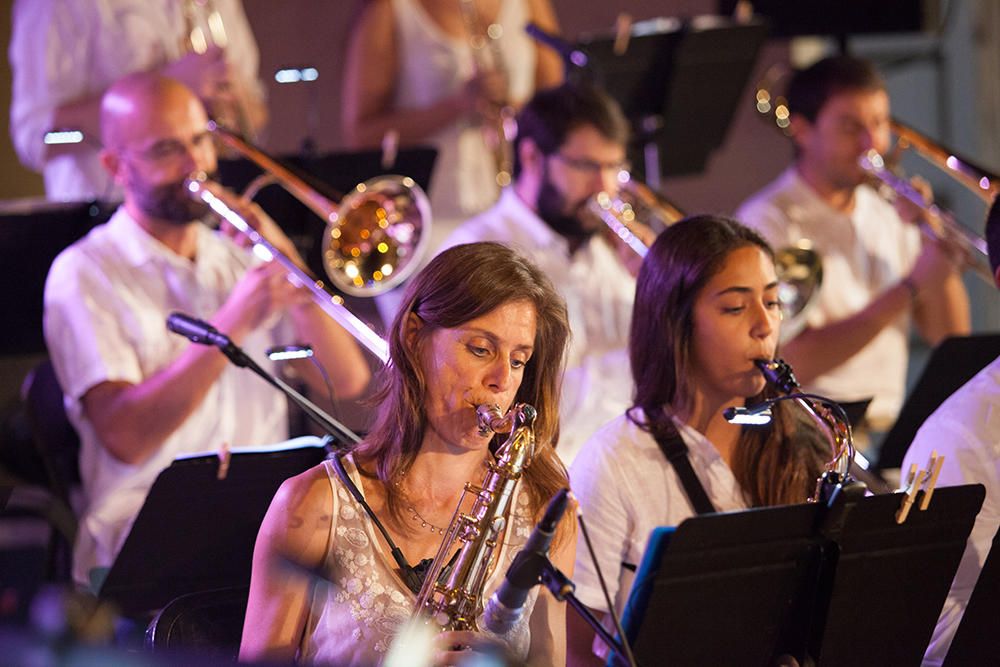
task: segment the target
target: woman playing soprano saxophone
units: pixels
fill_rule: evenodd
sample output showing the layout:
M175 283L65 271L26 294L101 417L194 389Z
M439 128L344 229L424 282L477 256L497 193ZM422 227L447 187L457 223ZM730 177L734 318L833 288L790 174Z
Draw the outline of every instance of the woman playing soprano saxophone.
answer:
M503 412L516 402L535 406L536 452L519 485L485 593L497 586L549 497L568 482L553 448L558 420L558 385L569 331L564 303L543 274L512 251L495 243L459 245L439 255L408 285L403 305L390 330L391 363L382 371L376 422L362 445L343 460L346 471L411 565L434 556L467 481L479 482L485 473L484 462L506 433L491 438L478 435L477 405L497 405ZM389 558L390 547L327 461L283 484L271 505L258 536L240 659L304 660L342 665L380 663L400 623L412 616L415 596L404 582L405 571ZM538 664L562 664L565 659L565 610L546 591L542 591L524 621L501 639L516 658ZM571 570L574 554L572 519L563 519L550 555L557 567ZM435 663L456 663L455 647L475 645L482 639L472 633L442 633ZM333 584L312 589L304 577L288 570L287 561L327 577Z
M753 360L775 357L780 317L773 252L759 235L735 221L712 216L699 216L680 221L661 233L644 260L638 278L629 345L630 359L636 386L632 409L597 432L580 450L570 473L611 596L620 614L652 528L675 525L695 514L699 505L687 495L678 466L668 463L665 452L678 443L713 511L728 511L760 506L804 502L811 493L827 452L822 436L800 418L800 412L787 403L774 405L772 426L745 430L726 421L722 414L725 407L757 403L771 391ZM576 567L577 597L599 615L608 611L590 560L581 549ZM595 634L572 615L569 621L570 665L601 664L591 652ZM603 642L592 648L603 651Z

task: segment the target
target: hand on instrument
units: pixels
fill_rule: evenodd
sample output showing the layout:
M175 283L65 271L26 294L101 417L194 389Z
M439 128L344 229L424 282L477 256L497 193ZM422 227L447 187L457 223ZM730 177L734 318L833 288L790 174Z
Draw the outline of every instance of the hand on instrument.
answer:
M643 258L631 247L613 231L609 228L605 227L607 239L614 249L619 259L633 277L637 277L642 264ZM656 234L651 227L637 221L629 222L629 230L648 248L656 239Z
M306 271L305 263L294 244L275 221L257 204L220 186L214 182L207 182L205 187L232 209L279 252L289 258L299 267ZM252 244L247 236L235 228L227 221L223 220L220 226L220 233L230 238L242 247L249 248Z
M903 196L898 196L894 198L893 204L898 214L904 221L913 223L921 221L925 212L924 208L918 206ZM933 202L933 192L929 182L925 179L919 176L915 176L910 179L910 185L924 198L924 206L930 206Z
M944 282L947 277L957 269L956 259L951 253L945 242L925 236L923 240L921 252L908 277L920 292L928 286Z
M274 315L289 307L300 305L309 301L309 292L304 288L295 286L288 279L287 271L276 262L268 262L249 269L236 285L227 300L211 319L213 324L220 330L236 340L241 340L244 336L262 326Z
M506 655L507 649L505 645L497 639L489 635L470 631L450 631L440 633L435 640L435 654L432 663L435 667L444 667L459 666L465 664L480 664L481 660L476 658L477 654L500 656Z
M463 90L463 96L467 104L467 110L477 114L489 121L495 121L499 119L500 110L508 104L508 81L502 72L495 70L479 70L466 83Z

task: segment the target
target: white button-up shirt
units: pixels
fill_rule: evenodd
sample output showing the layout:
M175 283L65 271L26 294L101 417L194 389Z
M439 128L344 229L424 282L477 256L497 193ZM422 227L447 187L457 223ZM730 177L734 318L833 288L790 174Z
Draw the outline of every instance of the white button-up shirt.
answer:
M848 215L832 209L799 176L794 167L790 167L775 181L742 205L736 213L736 218L759 231L777 250L807 239L822 258L823 280L815 306L811 306L806 319L808 326L818 328L857 314L910 271L920 251L920 234L916 227L901 220L892 206L883 200L868 186L856 187L854 210ZM874 429L887 428L895 419L903 401L908 357L909 316L900 316L876 335L866 346L842 364L814 380L804 389L842 401L856 401L875 397L866 413Z
M218 450L224 442L233 446L275 443L287 439L287 406L284 396L245 369L228 366L193 413L169 437L148 460L135 464L125 463L108 453L82 409L81 398L91 388L106 381L139 384L172 363L192 342L167 331L164 321L172 311L207 319L219 309L252 261L248 252L199 224L196 261L181 258L148 234L121 207L107 224L99 226L56 258L46 281L44 326L46 342L65 397L68 416L81 437L80 470L87 505L81 521L74 557L74 579L86 585L90 568L112 564L154 479L178 454ZM244 341L243 349L265 367L274 370L263 354L269 345L288 342L274 328L258 330Z
M913 463L925 470L933 450L945 458L937 483L937 487L977 483L985 486L986 496L967 543L966 548L924 658L923 666L941 666L951 644L1000 525L1000 357L992 362L946 400L922 425L903 460L902 471L905 476Z

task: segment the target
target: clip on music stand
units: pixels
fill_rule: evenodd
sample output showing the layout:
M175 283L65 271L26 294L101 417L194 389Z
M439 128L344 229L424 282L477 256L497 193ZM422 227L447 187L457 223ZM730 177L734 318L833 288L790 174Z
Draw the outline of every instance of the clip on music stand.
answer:
M839 502L829 509L819 505L798 505L694 517L674 529L655 529L634 583L623 618L623 627L639 664L685 665L720 664L772 665L779 656L792 656L802 664L809 658L821 665L862 664L919 664L984 495L981 485L937 489L927 510L913 512L903 524L896 524L895 513L902 501L902 493Z
M275 492L283 481L316 465L325 458L324 440L308 436L282 443L281 448L247 448L233 450L225 479L218 479L219 458L215 453L177 459L157 477L117 557L99 591L99 598L117 603L123 615L135 617L160 608L180 595L211 589L245 586L249 584L253 550L258 530Z
M1000 636L997 632L997 620L1000 616L1000 530L993 539L991 548L944 661L943 667L959 667L966 665L981 663L986 656L1000 656Z
M592 78L620 103L632 123L639 148L629 151L634 165L644 165L637 175L655 189L659 188L659 178L702 173L709 155L723 143L736 108L744 98L746 85L767 32L765 24L759 22L737 23L723 17L705 16L683 21L672 19L654 19L633 25L625 54L615 53L615 36L584 37L577 47L587 55Z
M1000 333L948 338L935 348L917 383L909 395L896 421L884 439L876 465L876 469L899 468L908 449L921 425L945 400L987 365L1000 355Z

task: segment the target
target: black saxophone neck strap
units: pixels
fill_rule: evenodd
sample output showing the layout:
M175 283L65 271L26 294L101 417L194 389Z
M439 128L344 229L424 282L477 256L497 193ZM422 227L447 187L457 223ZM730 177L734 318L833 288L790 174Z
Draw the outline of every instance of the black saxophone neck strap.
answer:
M714 507L703 486L695 473L688 456L688 448L675 428L671 435L659 434L654 433L654 437L667 460L672 466L680 479L686 494L697 515L713 513L717 511Z
M376 527L383 536L390 548L390 553L400 569L401 577L406 585L414 594L418 594L422 586L423 580L422 572L418 571L422 564L418 564L417 569L410 565L381 522L363 496L360 490L350 477L343 465L340 455L332 455L330 459L335 472L342 483L368 515ZM425 574L426 565L422 567Z

